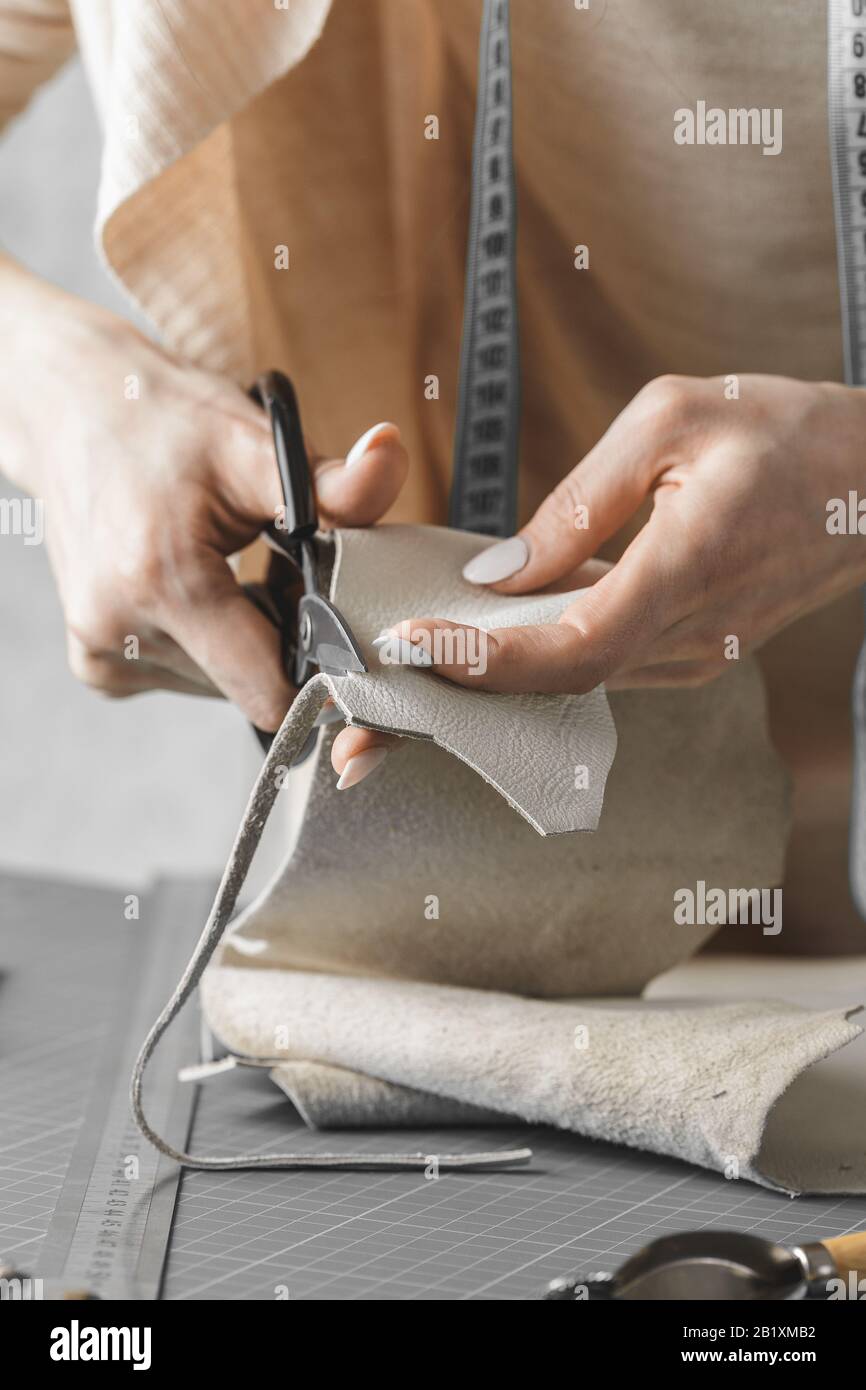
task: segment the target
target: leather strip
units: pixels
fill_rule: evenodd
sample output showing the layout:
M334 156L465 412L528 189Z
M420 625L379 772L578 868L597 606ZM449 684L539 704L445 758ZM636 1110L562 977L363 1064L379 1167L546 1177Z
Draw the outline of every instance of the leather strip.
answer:
M331 690L327 677L316 676L301 690L274 741L256 782L204 930L179 983L145 1039L134 1068L131 1083L132 1113L141 1132L160 1152L181 1165L204 1169L262 1168L267 1169L305 1169L316 1168L366 1170L426 1169L432 1156L420 1153L278 1154L195 1155L176 1149L152 1128L143 1110L142 1089L147 1065L159 1041L196 988L229 923L265 825L272 810L281 784L280 770L294 762ZM486 1169L528 1164L532 1151L525 1148L501 1151L435 1155L440 1169Z

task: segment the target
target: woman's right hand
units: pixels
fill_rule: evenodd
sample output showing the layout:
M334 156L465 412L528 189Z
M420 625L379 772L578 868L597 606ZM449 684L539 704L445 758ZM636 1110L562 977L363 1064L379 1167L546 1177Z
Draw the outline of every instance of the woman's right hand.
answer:
M258 728L276 730L295 694L282 666L278 632L245 596L227 561L277 518L282 501L266 414L233 382L194 367L159 349L123 320L64 295L4 262L0 270L0 324L12 364L0 383L0 466L15 484L42 501L46 542L66 620L69 662L75 676L106 695L120 697L155 688L228 697ZM322 525L363 526L377 521L394 501L406 477L408 460L395 425L384 423L365 433L343 461L310 454Z

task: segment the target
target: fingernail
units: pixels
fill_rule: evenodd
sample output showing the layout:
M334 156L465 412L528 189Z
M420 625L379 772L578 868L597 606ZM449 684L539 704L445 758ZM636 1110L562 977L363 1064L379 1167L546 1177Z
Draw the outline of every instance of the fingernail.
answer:
M339 722L345 722L345 717L340 710L335 704L329 703L324 706L314 721L314 727L320 727L325 726Z
M363 456L377 442L377 436L384 431L395 431L397 427L392 423L387 421L378 423L364 433L351 448L345 459L345 467L349 468L356 464Z
M510 577L525 567L529 557L529 548L521 536L513 536L482 551L471 559L463 568L462 574L467 581L479 584L490 584Z
M428 668L433 665L431 653L423 646L412 642L393 633L386 633L375 639L372 644L379 654L381 665L409 665L419 668Z
M382 745L365 750L361 753L350 758L336 784L337 790L345 790L359 783L378 767L387 755L389 749Z

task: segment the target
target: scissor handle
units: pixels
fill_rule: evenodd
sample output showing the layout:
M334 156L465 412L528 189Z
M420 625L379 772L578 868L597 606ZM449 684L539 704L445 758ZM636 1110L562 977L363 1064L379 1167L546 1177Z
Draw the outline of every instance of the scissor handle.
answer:
M290 544L310 539L319 527L309 461L304 442L297 396L289 377L278 371L270 371L258 377L249 394L267 411L272 430L285 510L284 524L276 526L277 537Z

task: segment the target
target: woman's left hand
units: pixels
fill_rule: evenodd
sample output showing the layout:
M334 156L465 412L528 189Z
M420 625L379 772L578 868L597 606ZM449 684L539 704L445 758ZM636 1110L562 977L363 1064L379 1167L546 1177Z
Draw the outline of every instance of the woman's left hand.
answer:
M434 672L469 688L509 692L586 692L604 681L610 686L696 686L711 681L782 628L866 580L866 392L830 383L807 383L768 375L719 378L662 377L641 390L585 458L563 480L518 535L481 551L464 569L465 578L506 595L584 588L553 625L495 629L463 642L436 638L437 631L458 626L438 616L407 615L392 631L428 652ZM594 560L599 547L629 521L649 496L653 499L650 517L615 565ZM348 729L335 740L333 761L338 770L346 757L388 746L386 736ZM854 495L855 526L841 533L835 517L849 514L849 493ZM864 496L863 534L856 528L858 495ZM455 661L462 649L484 660Z

